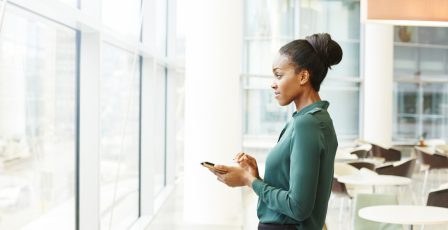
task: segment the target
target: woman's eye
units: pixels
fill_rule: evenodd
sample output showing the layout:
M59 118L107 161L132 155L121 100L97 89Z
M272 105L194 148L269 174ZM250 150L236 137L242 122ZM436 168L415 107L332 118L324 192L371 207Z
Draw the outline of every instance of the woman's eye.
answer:
M275 78L278 79L279 79L283 76L281 75L275 74Z

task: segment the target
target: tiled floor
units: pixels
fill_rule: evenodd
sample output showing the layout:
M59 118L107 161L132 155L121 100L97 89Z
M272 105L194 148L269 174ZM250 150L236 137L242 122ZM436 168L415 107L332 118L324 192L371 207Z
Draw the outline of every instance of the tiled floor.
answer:
M251 230L256 228L258 222L256 214L256 205L257 197L252 191L246 188L242 190L243 194L244 208L242 211L245 215L245 221L243 226L234 226L230 225L226 226L194 225L184 222L182 217L183 203L183 184L181 179L167 200L146 230ZM351 217L348 199L344 199L345 207L342 211L342 218L339 219L340 208L341 202L341 198L331 198L329 205L326 222L329 230L346 230L351 229ZM398 192L400 204L424 204L426 201L422 199L413 198L412 193L416 197L420 197L423 178L423 173L414 174L413 183L410 187L398 189L394 188L377 188L376 193L394 193ZM448 182L447 172L443 173L435 173L429 177L433 179L428 183L429 187L436 187L436 184L442 181ZM444 230L448 229L448 225L425 226L424 230Z

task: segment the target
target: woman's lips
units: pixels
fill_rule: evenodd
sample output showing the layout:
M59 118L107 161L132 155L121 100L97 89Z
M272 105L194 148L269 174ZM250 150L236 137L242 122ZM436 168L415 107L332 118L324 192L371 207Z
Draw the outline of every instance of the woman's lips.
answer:
M280 94L280 93L275 91L274 94L276 99Z

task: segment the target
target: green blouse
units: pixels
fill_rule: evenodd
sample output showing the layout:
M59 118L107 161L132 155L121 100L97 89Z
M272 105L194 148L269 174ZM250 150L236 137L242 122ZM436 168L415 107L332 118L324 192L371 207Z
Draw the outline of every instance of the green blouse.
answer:
M327 111L329 105L328 101L318 101L293 114L293 118L287 123L281 134L278 142L268 155L266 160L264 180L255 180L252 184L253 189L259 197L257 213L261 223L287 224L296 224L298 229L317 229L321 230L325 222L326 212L332 184L334 165L334 159L338 143L332 121Z

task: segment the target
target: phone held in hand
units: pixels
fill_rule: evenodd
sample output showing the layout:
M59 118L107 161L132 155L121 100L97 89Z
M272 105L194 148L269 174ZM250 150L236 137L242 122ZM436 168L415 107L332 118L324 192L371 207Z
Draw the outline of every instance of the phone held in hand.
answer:
M226 171L221 170L217 169L213 166L215 166L215 164L210 162L204 161L206 162L201 162L201 165L209 169L222 174L227 173Z

